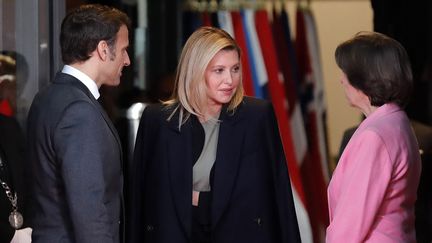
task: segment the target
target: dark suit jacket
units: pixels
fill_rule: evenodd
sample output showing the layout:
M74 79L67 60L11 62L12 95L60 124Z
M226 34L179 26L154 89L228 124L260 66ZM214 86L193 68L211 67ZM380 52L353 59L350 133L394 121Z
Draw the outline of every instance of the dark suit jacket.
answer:
M25 195L24 167L25 147L25 143L21 128L15 119L0 114L0 155L4 165L4 171L0 171L0 179L8 184L13 190L17 192L18 198L18 211L24 216L24 223L26 223L26 218L24 205L26 193ZM15 234L15 229L10 226L8 218L12 210L12 207L10 202L6 196L5 190L0 186L0 243L9 243Z
M116 131L106 114L87 88L78 79L63 73L59 73L51 85L37 95L33 102L28 116L29 168L32 175L31 200L32 207L31 218L31 225L33 229L33 242L80 242L99 243L120 242L120 224L121 216L123 179L122 172L121 145Z
M300 242L299 234L286 162L273 109L269 102L246 97L234 114L227 113L224 107L220 116L221 123L215 165L212 191L211 214L212 243L236 243L240 242L257 243L275 243ZM192 126L199 123L194 115L179 129L176 115L168 123L167 118L170 112L159 105L150 105L144 111L141 119L135 147L134 170L135 174L131 211L131 223L128 227L131 231L131 242L180 243L190 242L191 237L192 213L192 168L193 162L192 139Z

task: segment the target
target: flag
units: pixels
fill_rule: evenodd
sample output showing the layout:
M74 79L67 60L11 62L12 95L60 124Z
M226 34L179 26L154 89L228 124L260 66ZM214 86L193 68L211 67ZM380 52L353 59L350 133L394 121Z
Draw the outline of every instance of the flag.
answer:
M252 78L254 86L254 92L256 97L261 98L268 98L267 89L266 85L268 81L268 77L266 69L263 58L261 47L258 38L257 32L255 26L255 21L254 10L249 9L245 9L241 12L243 19L244 29L246 36L247 51L249 52L249 63L251 64Z
M197 29L204 24L203 23L203 22L201 14L199 12L191 10L184 10L182 14L182 29L183 27L182 43L184 44L191 34Z
M234 37L236 41L240 47L242 51L241 61L243 78L242 81L245 93L245 95L251 96L255 96L253 80L252 79L252 73L249 61L250 60L248 51L247 46L242 17L239 11L231 11L231 17L233 29Z
M220 10L216 12L217 16L217 17L220 28L224 30L234 38L234 31L233 26L231 13L229 11L225 10Z
M264 59L265 66L268 74L268 87L271 100L274 107L279 126L280 133L287 161L287 165L293 186L295 204L300 233L303 242L307 242L311 237L310 221L306 209L306 200L300 175L299 166L294 147L293 138L290 126L290 121L288 115L288 102L286 98L285 90L283 82L283 77L280 72L276 50L267 13L265 10L258 10L255 14L255 25L259 39L260 45L265 47L262 54Z
M201 13L202 17L202 22L203 26L213 26L211 14L206 11L205 11Z
M323 77L321 65L321 58L320 53L318 36L314 17L310 9L307 8L303 10L306 24L308 46L310 51L310 57L312 69L313 78L314 82L313 97L313 105L316 113L317 125L316 123L317 128L319 144L319 148L320 156L322 164L323 174L327 183L329 180L329 173L328 152L326 126L326 101L325 97Z
M289 29L285 30L284 22L288 23L288 17L283 9L281 13L277 13L275 8L273 14L272 30L277 50L277 57L283 77L286 96L288 103L288 113L290 120L294 143L296 157L300 165L308 158L307 150L308 150L307 138L300 106L297 95L298 91L296 84L296 78L293 71L297 66L290 57L294 56Z
M310 34L311 26L306 24L305 12L310 10L298 7L296 14L296 50L299 70L300 86L300 93L306 131L307 131L308 145L310 155L310 159L305 161L301 167L301 171L305 193L307 198L309 214L313 231L314 242L322 242L325 234L325 230L328 225L328 211L326 191L327 191L326 170L323 170L323 163L327 162L327 157L321 149L322 143L326 144L321 137L322 120L318 116L318 109L317 102L322 101L317 96L316 90L319 74L314 74L314 68L321 68L312 62L319 62L311 59L319 57L316 52L318 51L317 46L310 47L315 44L310 38L314 35Z

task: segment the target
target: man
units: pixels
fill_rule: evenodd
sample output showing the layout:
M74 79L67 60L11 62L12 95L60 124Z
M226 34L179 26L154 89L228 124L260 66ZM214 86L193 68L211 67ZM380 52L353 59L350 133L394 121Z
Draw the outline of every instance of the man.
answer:
M121 146L116 130L97 100L99 93L98 89L103 85L115 86L119 84L123 67L131 63L127 52L130 21L125 14L116 9L100 5L84 5L70 12L62 22L60 40L62 59L66 65L49 86L37 94L30 109L28 118L29 170L31 181L31 211L30 224L33 229L33 242L58 242L101 243L122 242L122 192L123 184Z

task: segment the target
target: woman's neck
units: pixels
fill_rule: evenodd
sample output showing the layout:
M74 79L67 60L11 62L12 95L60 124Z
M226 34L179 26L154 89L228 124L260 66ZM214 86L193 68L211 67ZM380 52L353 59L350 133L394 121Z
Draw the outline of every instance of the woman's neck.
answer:
M222 107L222 105L210 105L212 106L208 106L204 113L204 117L200 118L200 122L205 122L212 119L215 120L217 120L219 117Z
M378 107L370 105L366 105L368 106L364 106L360 108L360 109L365 116L367 117L375 111Z

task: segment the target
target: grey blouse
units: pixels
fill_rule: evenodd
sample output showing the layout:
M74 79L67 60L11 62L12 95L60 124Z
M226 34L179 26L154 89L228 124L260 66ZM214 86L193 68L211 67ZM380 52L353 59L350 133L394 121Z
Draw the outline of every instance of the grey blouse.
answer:
M208 121L201 123L204 129L205 135L205 139L203 149L197 161L193 167L193 191L211 191L210 184L210 172L214 164L216 158L217 146L218 139L219 133L220 121L212 119L208 120Z

